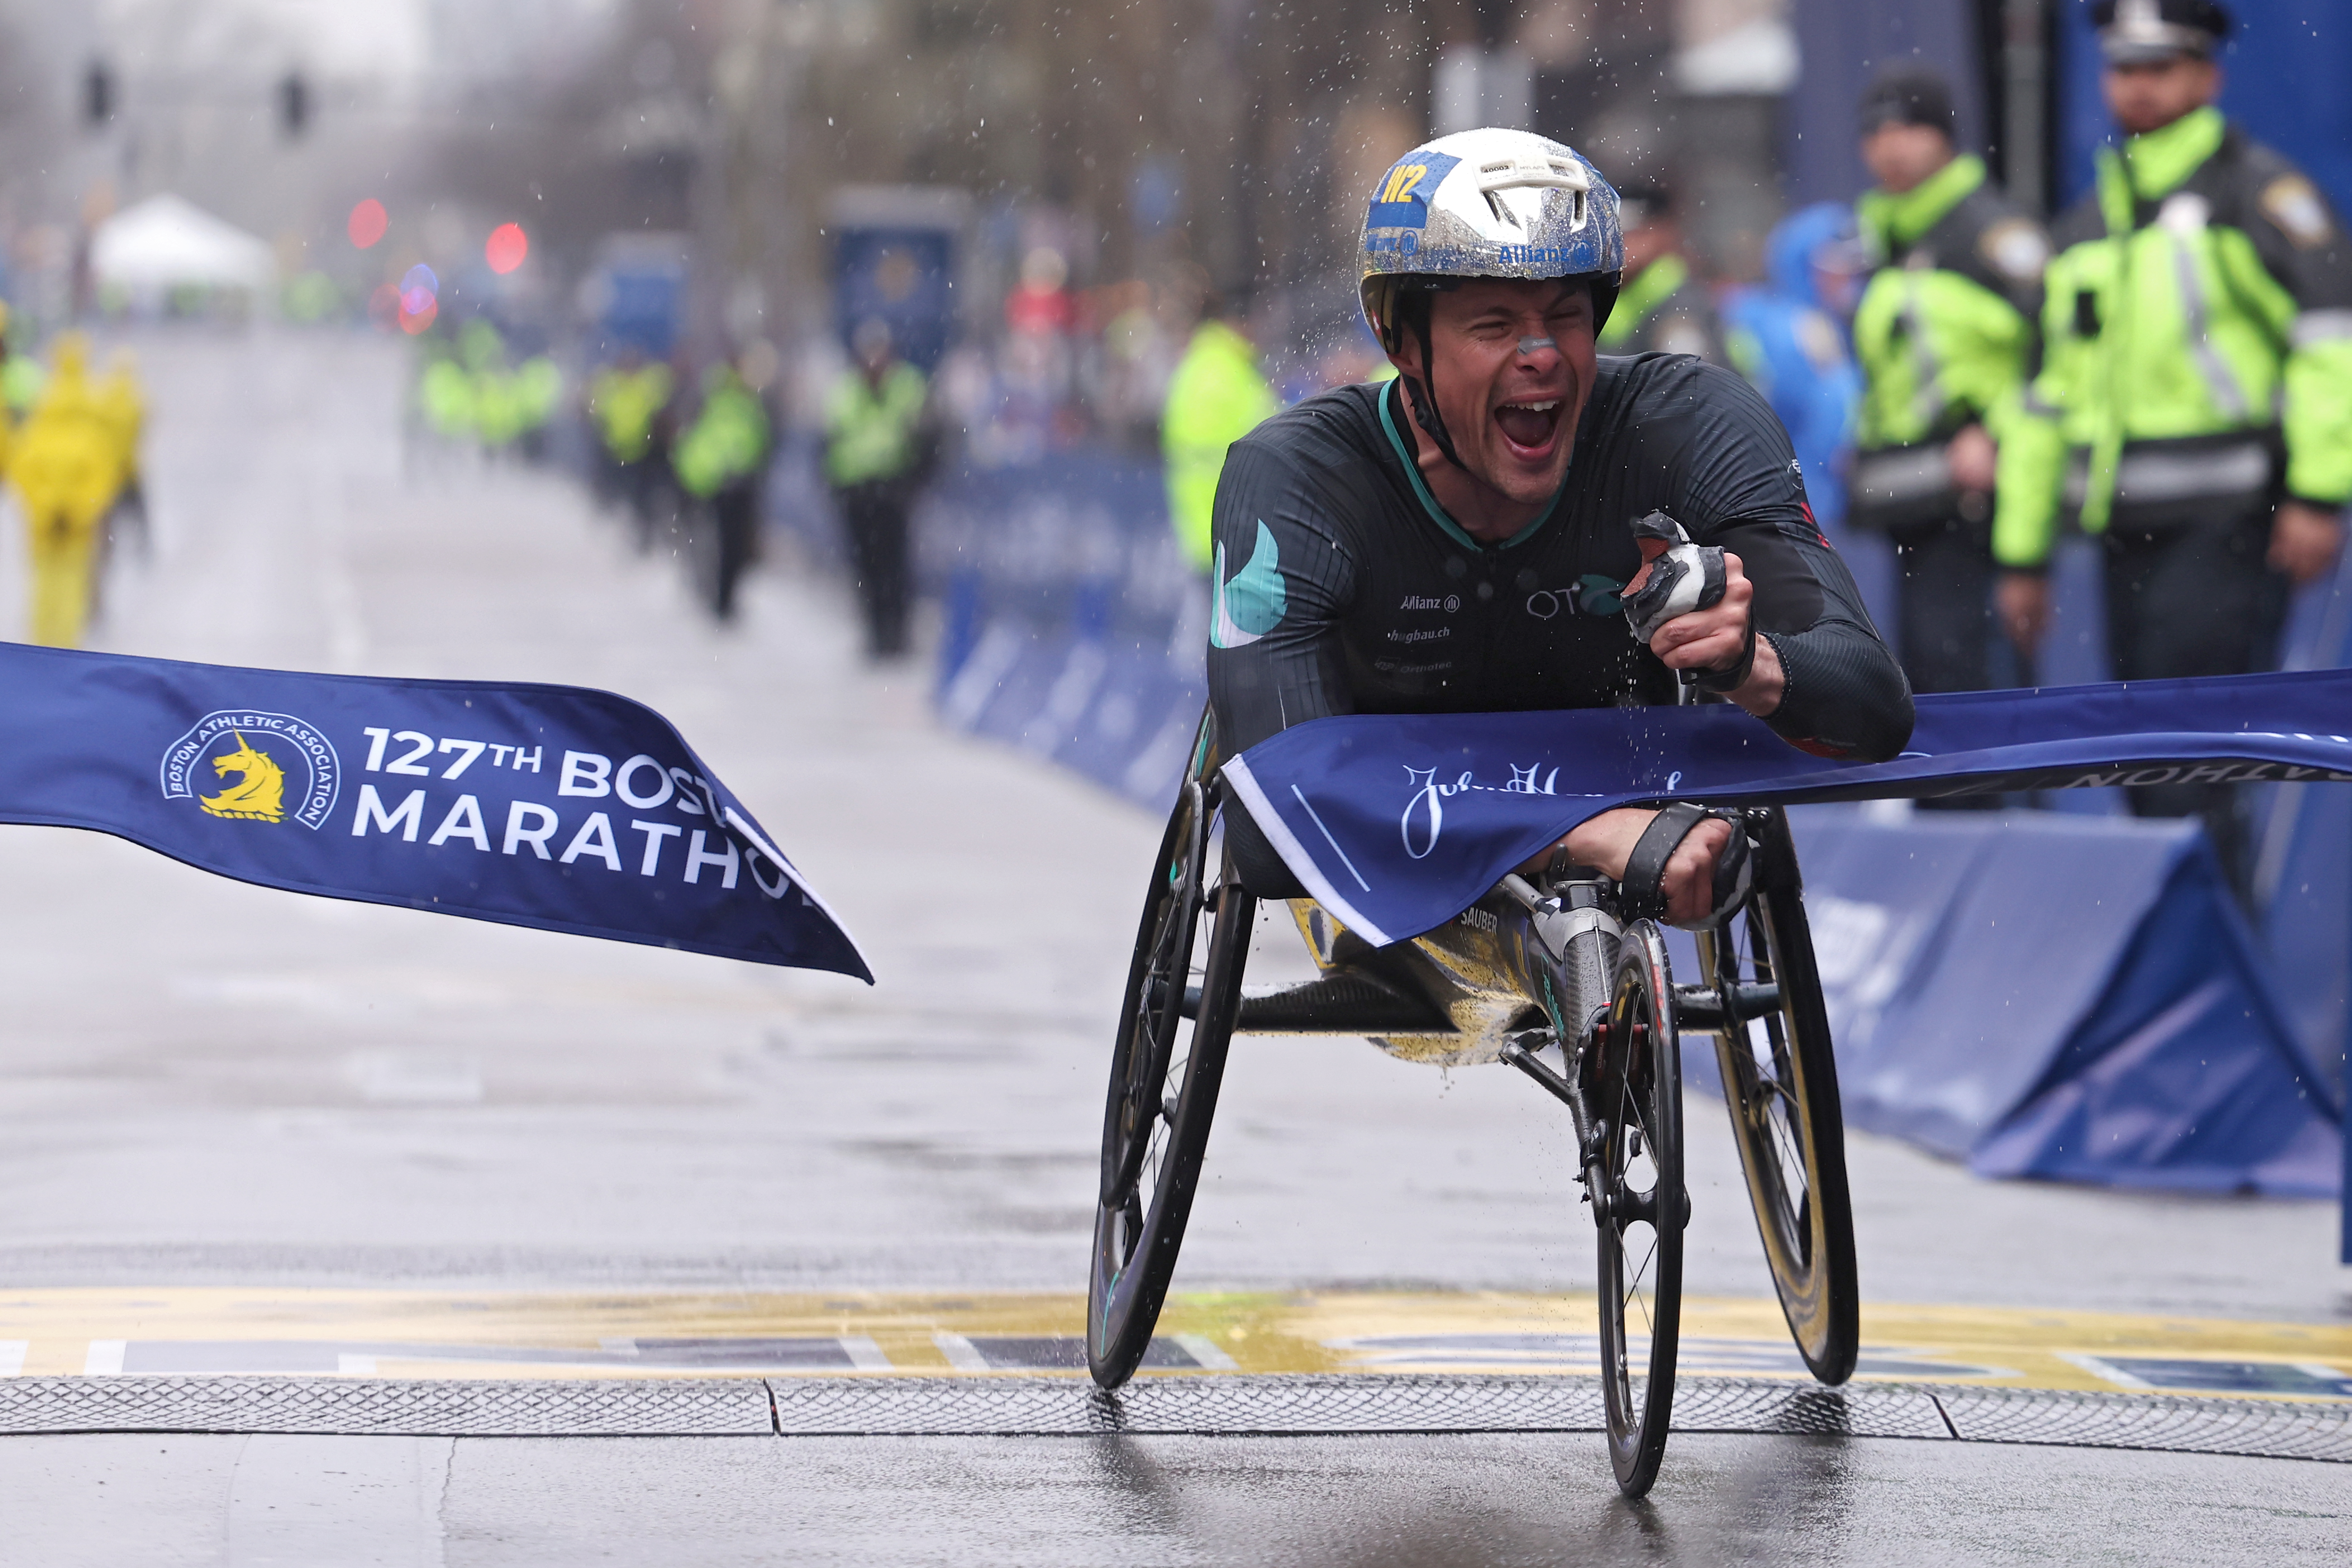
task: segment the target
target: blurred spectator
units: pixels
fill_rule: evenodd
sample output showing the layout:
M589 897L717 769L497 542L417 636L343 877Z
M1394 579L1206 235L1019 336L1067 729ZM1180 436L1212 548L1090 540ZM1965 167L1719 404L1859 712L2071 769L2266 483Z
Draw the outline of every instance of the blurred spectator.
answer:
M34 353L9 352L7 339L11 317L4 301L0 303L0 354L5 354L5 364L0 364L0 405L5 405L5 413L20 421L29 416L46 382L46 370Z
M1076 322L1076 303L1065 288L1068 270L1066 261L1059 252L1045 246L1031 249L1023 260L1019 284L1005 300L1004 312L1007 328L1017 333L1067 334Z
M772 424L760 391L745 375L749 355L715 366L705 377L701 408L678 439L674 464L681 490L706 510L710 526L709 604L721 622L733 618L738 581L755 555L762 490L772 440Z
M663 417L675 392L675 376L667 364L648 360L633 346L590 379L588 410L599 439L600 489L625 504L633 516L640 549L649 547L665 455L659 438Z
M1671 193L1663 185L1632 182L1619 187L1624 249L1623 284L1598 341L1601 353L1627 355L1653 352L1692 354L1721 366L1730 363L1713 303L1685 255Z
M7 473L22 508L32 572L31 641L46 647L78 647L91 604L100 524L121 486L124 458L116 436L86 378L88 342L78 331L58 338L52 370L31 416L15 443Z
M1212 566L1212 512L1218 482L1229 447L1278 409L1274 391L1258 364L1256 350L1238 316L1217 293L1203 287L1201 319L1171 380L1161 422L1162 446L1171 521L1185 561L1204 575Z
M1733 291L1722 308L1727 346L1736 366L1764 394L1787 429L1804 472L1807 495L1818 521L1833 526L1843 521L1847 509L1843 467L1849 457L1861 380L1839 319L1850 306L1858 266L1853 212L1842 204L1822 203L1793 213L1774 228L1767 243L1767 284Z
M856 363L841 376L827 401L825 472L840 507L866 629L868 656L882 660L908 652L909 576L908 512L932 457L926 421L927 383L921 373L897 357L887 323L873 318L859 324L852 341Z
M1020 282L1005 300L1004 314L1008 332L1001 350L999 370L1003 395L1000 416L1012 447L1024 456L1041 455L1048 447L1066 446L1085 430L1084 414L1073 405L1075 357L1069 335L1077 324L1076 304L1065 287L1068 266L1061 252L1048 246L1032 247L1023 260Z
M0 394L0 477L4 477L13 450L16 434L16 410L11 400ZM10 313L5 301L0 301L0 390L4 390L11 380L16 364L16 357L11 354L7 339Z
M1139 279L1102 289L1103 326L1101 352L1102 370L1098 414L1101 422L1125 447L1146 453L1159 446L1160 418L1169 383L1181 358L1182 337L1165 318L1179 309L1190 310L1177 302L1177 289L1156 289Z
M94 400L113 440L120 477L116 498L108 515L105 541L110 551L118 535L133 542L143 556L152 545L143 485L142 450L146 407L134 357L127 348L117 348L110 357L108 372L96 389Z
M1860 107L1863 159L1879 184L1856 207L1865 249L1875 268L1854 318L1855 344L1865 383L1848 514L1853 525L1884 531L1898 552L1899 654L1915 689L1927 694L1987 687L1992 582L1991 537L1997 441L2014 409L2033 356L2041 275L2049 250L2041 230L1990 184L1982 160L1956 147L1957 120L1949 86L1937 73L1906 66L1883 74L1866 91ZM1997 805L1993 797L1969 797L1968 804Z

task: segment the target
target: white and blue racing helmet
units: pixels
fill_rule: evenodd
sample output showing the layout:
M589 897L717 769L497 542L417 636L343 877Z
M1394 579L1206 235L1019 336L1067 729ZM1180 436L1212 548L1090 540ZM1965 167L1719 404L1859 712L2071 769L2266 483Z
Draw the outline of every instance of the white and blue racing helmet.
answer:
M1591 278L1597 322L1606 318L1623 268L1623 248L1617 193L1587 160L1565 145L1528 132L1487 128L1445 136L1412 151L1388 170L1370 196L1360 246L1359 270L1367 312L1384 338L1392 328L1385 307L1400 288L1442 289L1455 279Z
M1596 332L1611 313L1622 279L1623 247L1617 193L1590 163L1568 146L1528 132L1488 127L1442 137L1407 153L1388 170L1370 196L1358 255L1364 312L1383 346L1394 353L1407 329L1418 329L1428 359L1426 304L1412 309L1410 296L1444 290L1473 279L1590 279ZM1416 421L1431 433L1448 459L1460 463L1426 389L1408 377Z

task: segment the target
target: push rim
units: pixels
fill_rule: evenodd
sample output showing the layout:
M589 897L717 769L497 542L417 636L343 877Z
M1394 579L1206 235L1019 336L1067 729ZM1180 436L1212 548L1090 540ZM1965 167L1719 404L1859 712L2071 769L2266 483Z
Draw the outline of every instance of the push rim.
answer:
M1602 1190L1599 1251L1601 1370L1612 1463L1622 1491L1635 1498L1648 1491L1662 1460L1670 1420L1678 1338L1684 1225L1688 1213L1684 1184L1678 1053L1668 960L1655 926L1640 921L1626 931L1602 1038L1596 1109L1601 1121Z
M1192 1026L1182 1016L1186 985L1199 983L1192 964L1207 896L1203 886L1208 835L1204 830L1203 792L1198 781L1189 781L1169 824L1139 933L1121 1014L1105 1123L1100 1203L1108 1207L1136 1184L1156 1133L1165 1127L1153 1114L1149 1089L1176 1070L1180 1087L1183 1064L1181 1054Z
M1858 1289L1834 1063L1800 894L1787 883L1759 892L1733 926L1703 943L1708 981L1727 994L1733 984L1776 984L1780 1007L1718 1035L1717 1047L1726 1101L1766 1258L1793 1341L1817 1379L1834 1385L1852 1375L1858 1351Z

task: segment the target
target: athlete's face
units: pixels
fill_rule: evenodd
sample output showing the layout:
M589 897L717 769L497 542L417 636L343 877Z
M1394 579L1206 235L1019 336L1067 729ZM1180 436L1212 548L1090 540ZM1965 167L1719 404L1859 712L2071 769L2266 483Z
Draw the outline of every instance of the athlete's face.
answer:
M1435 401L1464 465L1478 479L1522 506L1548 502L1564 481L1579 418L1592 384L1596 351L1591 296L1583 281L1476 280L1434 297L1431 328ZM1419 342L1408 334L1400 367L1419 374Z

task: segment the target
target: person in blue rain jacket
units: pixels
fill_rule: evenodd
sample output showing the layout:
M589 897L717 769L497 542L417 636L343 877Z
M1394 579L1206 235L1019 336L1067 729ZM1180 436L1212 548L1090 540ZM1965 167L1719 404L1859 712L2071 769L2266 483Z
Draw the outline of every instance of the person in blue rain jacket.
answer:
M1862 383L1843 326L1862 276L1853 211L1843 204L1821 203L1798 210L1775 227L1767 244L1768 282L1735 291L1721 307L1732 362L1765 396L1786 427L1804 472L1806 489L1818 521L1834 528L1845 512L1844 471Z

